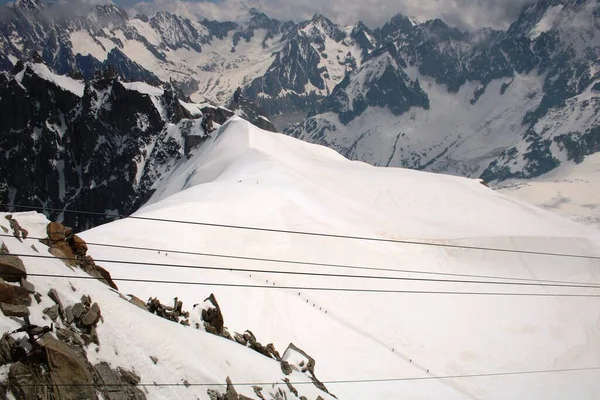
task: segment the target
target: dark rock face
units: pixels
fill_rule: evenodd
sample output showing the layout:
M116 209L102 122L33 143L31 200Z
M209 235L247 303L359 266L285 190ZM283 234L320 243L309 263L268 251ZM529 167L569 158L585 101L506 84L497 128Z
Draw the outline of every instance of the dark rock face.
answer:
M27 273L22 261L16 256L8 254L2 254L0 257L0 278L6 281L11 282L18 282L22 279L27 278Z
M205 326L207 325L213 329L217 335L221 335L223 333L224 323L224 319L217 301L214 295L212 293L205 301L210 302L213 306L213 307L202 310L202 318L205 322Z
M342 123L347 124L360 115L369 107L388 107L394 115L399 115L405 112L411 107L429 108L429 101L427 96L420 86L419 81L412 81L403 70L407 66L405 61L401 58L394 45L390 44L371 53L360 69L356 73L366 73L367 78L358 86L348 74L343 81L335 87L334 92L327 99L321 111L326 112L331 111L336 113Z
M0 74L0 106L3 124L0 128L0 148L7 150L5 159L0 166L3 190L0 194L4 201L9 191L14 190L13 203L23 205L40 205L39 200L49 207L61 208L66 207L104 213L110 210L116 214L130 214L152 194L151 186L159 177L155 169L162 165L168 170L183 154L182 144L172 137L168 137L165 129L168 123L177 123L189 115L180 105L172 90L166 90L156 103L149 95L128 88L116 77L110 77L110 71L86 82L71 81L71 85L82 87L84 93L75 93L41 77L37 71L46 67L41 64L27 64L20 73L23 78L19 81L14 75ZM78 231L108 220L101 217L84 218L65 212L64 221Z
M228 106L229 109L251 123L260 128L266 130L273 132L277 131L271 122L266 116L266 113L262 110L253 102L247 99L242 93L241 88L238 88L234 94L231 102Z
M307 85L309 84L318 89L325 90L325 85L322 75L324 71L319 65L321 59L319 54L304 35L299 35L289 41L283 50L278 53L274 62L265 75L256 79L244 89L244 96L249 99L259 99L258 104L266 110L270 115L274 115L284 110L285 105L279 105L277 97L286 89L300 95L307 95ZM299 108L307 107L306 100L298 99L300 104L293 104ZM260 92L270 96L273 100L259 98Z
M31 302L30 292L26 289L21 287L12 285L2 282L0 282L0 302L14 305L18 305L29 306Z

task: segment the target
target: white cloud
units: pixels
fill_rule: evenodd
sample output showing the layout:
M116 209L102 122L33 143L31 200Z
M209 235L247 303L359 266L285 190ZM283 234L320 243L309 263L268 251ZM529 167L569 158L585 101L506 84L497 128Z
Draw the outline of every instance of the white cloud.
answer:
M131 12L140 12L151 15L160 10L164 10L188 16L220 20L233 20L245 14L252 7L258 8L271 17L297 21L307 19L316 13L322 14L340 24L351 24L361 20L371 27L380 26L398 12L422 21L434 18L440 18L450 25L469 30L485 27L504 29L517 18L523 5L530 3L534 0L405 0L401 2L397 0L272 0L224 0L218 1L168 0L152 0L131 4Z

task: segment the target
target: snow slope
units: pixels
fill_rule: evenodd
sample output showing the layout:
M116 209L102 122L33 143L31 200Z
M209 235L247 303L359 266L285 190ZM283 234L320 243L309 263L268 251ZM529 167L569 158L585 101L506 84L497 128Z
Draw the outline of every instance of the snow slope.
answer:
M114 290L94 279L77 279L77 277L90 277L80 270L68 267L60 260L52 257L45 246L35 239L18 240L10 236L1 238L11 253L31 256L48 255L50 259L21 257L29 274L65 275L75 277L70 279L27 276L44 299L39 305L32 301L30 322L42 326L49 325L49 320L43 314L44 308L55 305L46 294L52 287L56 290L65 307L79 302L82 295L89 295L93 301L99 304L103 319L97 330L101 345L90 344L86 349L88 360L93 364L104 361L108 362L113 369L119 366L135 372L140 376L143 390L149 399L173 400L178 399L208 399L207 388L225 392L225 378L229 375L234 383L251 382L280 382L273 387L266 385L263 394L274 393L281 388L287 395L291 395L281 380L281 371L279 363L229 340L171 322L143 310L125 300ZM40 214L31 212L11 214L34 237L45 237L48 220ZM333 399L310 384L296 384L297 390L312 399L320 395L327 400ZM12 332L22 325L15 319L4 317L0 311L0 332ZM293 382L310 382L306 375L296 372L288 377ZM251 386L238 386L238 393L250 396L255 394ZM9 228L4 213L0 213L0 225ZM185 386L183 382L210 385ZM151 356L159 359L156 364L151 360ZM54 325L62 326L61 321L57 320ZM16 339L24 333L11 335ZM154 387L153 383L168 384ZM0 374L0 380L6 379Z
M504 182L496 189L505 194L556 213L563 216L571 218L579 222L600 228L600 154L596 153L586 157L580 165L573 162L565 163L555 170L543 175L535 180L528 181L518 180Z
M444 278L422 273L467 274L524 279L600 282L599 261L321 237L131 219L123 219L82 233L93 257L116 277L202 282L203 286L121 282L121 290L146 298L154 295L166 301L177 296L188 305L200 302L209 293L214 292L224 313L226 325L235 331L252 330L260 340L273 341L279 351L291 341L316 358L316 373L320 380L381 379L596 367L600 366L600 299L591 297L522 296L413 293L377 293L276 289L281 286L472 292L600 294L596 289L428 282L307 276L111 263L104 260L126 260L185 265L403 277ZM305 143L289 137L262 131L235 117L209 138L190 159L184 160L161 183L150 201L135 216L393 239L427 241L477 246L600 255L600 240L596 231L488 189L475 180L393 168L379 168L347 160L329 148ZM511 398L592 399L600 397L598 371L586 371L470 378L327 384L329 390L341 399L507 399ZM176 250L384 268L392 271L324 267L176 254ZM161 253L96 246L91 243L111 243L164 249ZM268 288L221 287L210 284L264 285Z

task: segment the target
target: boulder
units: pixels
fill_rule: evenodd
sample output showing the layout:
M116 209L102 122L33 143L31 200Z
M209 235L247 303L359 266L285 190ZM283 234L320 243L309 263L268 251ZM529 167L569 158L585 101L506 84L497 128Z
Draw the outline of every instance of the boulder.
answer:
M270 356L276 360L279 361L281 360L281 357L277 350L275 348L273 343L268 343L270 344L267 344L266 348Z
M110 273L105 269L99 265L93 264L94 265L83 269L87 272L87 273L96 278L110 287L116 290L119 290L117 285L113 281Z
M135 296L130 294L127 295L131 298L130 299L129 302L146 311L148 311L147 306L146 308L146 303L142 301L142 300Z
M88 327L91 327L96 325L100 319L101 315L100 309L97 303L94 303L90 308L83 316L81 319L81 324Z
M77 304L73 305L72 310L73 316L76 321L80 319L84 314L86 311L86 310L83 304L79 303L75 303Z
M91 297L87 295L83 295L80 300L83 305L87 308L91 306L92 302L91 301Z
M56 222L50 222L47 226L46 231L47 229L47 235L51 242L65 241L66 237L66 227L60 223Z
M139 382L139 377L133 373L120 368L116 371L110 368L109 364L105 362L102 362L93 366L98 374L103 396L107 400L145 400L146 396L140 389L134 386Z
M236 390L235 389L230 378L228 377L227 376L226 381L227 386L225 396L225 400L238 400L239 397Z
M16 256L8 254L0 255L0 277L9 282L19 282L23 278L27 278L27 273L25 268L21 260Z
M21 305L14 305L0 302L0 309L6 317L10 316L22 318L30 315L29 310L27 306Z
M224 319L221 311L217 301L213 293L208 298L203 301L213 304L211 305L213 306L202 310L202 320L206 322L208 325L212 326L219 335L223 333Z
M86 242L77 235L73 235L72 238L69 243L71 248L75 255L82 257L85 257L86 254L88 249Z
M27 400L31 399L40 400L48 400L51 398L48 392L49 388L47 380L41 376L41 372L38 366L25 364L21 362L18 362L11 365L8 374L9 382L9 386L14 397L18 400Z
M280 365L281 367L282 372L286 375L290 375L293 371L293 369L290 364L286 361L281 361Z
M92 342L96 344L96 345L100 345L99 338L97 331L95 327L91 327L90 331L89 335L90 334Z
M0 302L1 302L13 305L22 305L27 306L31 305L31 299L30 292L25 288L8 284L9 283L0 282Z
M35 293L35 286L30 282L23 278L21 278L20 282L20 286L24 289L28 291L30 293Z
M65 309L64 315L64 319L67 324L70 324L74 322L73 306L67 306Z
M18 239L20 240L21 237L24 236L23 238L27 238L28 233L25 229L25 234L23 235L23 230L20 225L16 219L10 218L12 219L9 219L10 226L13 231L13 236Z
M12 350L15 345L15 340L5 332L0 340L0 366L5 365L14 361L12 354L13 354Z
M43 310L43 313L47 315L52 321L56 321L58 319L59 315L59 309L58 305L55 304L54 306L50 307L47 308Z
M55 257L60 258L66 264L70 266L76 266L78 261L76 256L67 242L63 241L60 241L53 244L55 245L51 248L60 250L63 254L62 258L55 254Z
M52 393L56 399L69 400L92 399L96 399L97 397L93 386L94 382L90 366L86 359L77 353L64 343L50 337L46 337L38 342L44 347L45 354L49 369L50 377L53 384L51 388Z
M63 304L58 294L55 289L50 289L47 295L58 307L59 312L62 317L64 314L64 309Z

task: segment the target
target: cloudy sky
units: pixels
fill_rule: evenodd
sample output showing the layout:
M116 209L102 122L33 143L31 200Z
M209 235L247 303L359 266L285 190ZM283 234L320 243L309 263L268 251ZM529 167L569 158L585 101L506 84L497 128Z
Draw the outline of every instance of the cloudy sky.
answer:
M441 18L447 23L463 29L470 30L488 26L503 29L516 19L522 7L535 0L144 0L111 0L133 13L140 12L151 15L160 9L191 16L197 16L221 20L233 20L245 14L251 6L262 10L270 16L285 19L299 20L309 18L316 13L320 13L341 24L349 24L361 20L371 27L379 26L396 13L401 13L422 21L433 18ZM74 2L105 2L110 0L58 0Z

